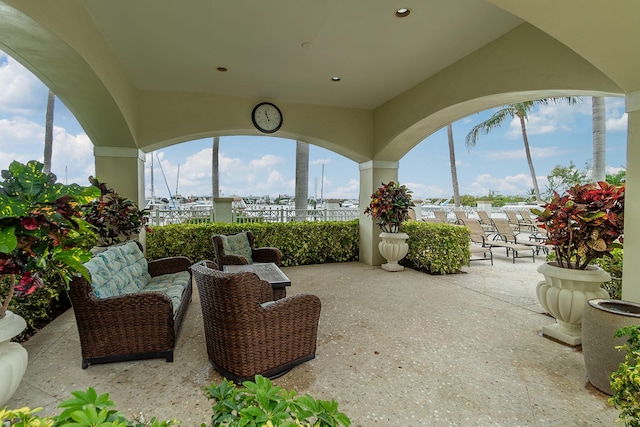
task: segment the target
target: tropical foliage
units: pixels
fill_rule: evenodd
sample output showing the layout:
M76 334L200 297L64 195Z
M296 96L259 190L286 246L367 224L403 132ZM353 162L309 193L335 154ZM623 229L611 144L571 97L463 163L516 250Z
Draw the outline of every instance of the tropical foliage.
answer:
M403 222L409 219L409 210L414 204L411 200L411 191L405 186L390 180L390 182L379 187L371 196L371 201L369 206L365 209L364 213L371 216L378 224L383 231L391 233L400 231Z
M5 313L14 294L19 296L28 294L44 284L41 277L44 272L54 273L67 283L73 273L77 272L89 276L82 264L92 256L86 248L88 238L92 241L95 237L82 217L81 205L99 196L99 190L93 187L82 187L76 184L66 185L56 183L56 175L43 173L43 164L32 160L25 165L15 161L10 164L9 169L1 171L3 180L0 184L0 275L7 275L9 282L7 294L0 302L0 318L4 317Z
M95 231L99 239L98 243L103 246L113 245L128 240L133 236L137 234L144 228L149 231L146 225L148 221L147 211L140 210L134 202L119 195L114 189L110 188L104 183L93 177L89 177L90 183L100 191L100 197L83 206L83 209L86 221L95 227Z
M609 403L620 410L619 417L619 421L623 422L624 426L633 427L640 427L640 366L638 362L640 359L640 325L634 325L621 328L616 332L615 337L618 338L628 336L627 342L623 346L615 347L625 352L625 361L619 365L618 370L612 373L610 385L614 394L608 399Z
M351 423L349 418L345 414L338 411L338 403L334 400L330 401L318 400L307 394L296 398L296 391L290 392L278 386L274 386L270 380L257 374L255 382L249 381L244 382L242 388L237 387L232 381L224 381L218 385L213 385L205 389L205 395L214 401L212 408L211 427L226 426L232 427L245 426L294 427L298 426L321 427L349 427Z
M411 221L404 224L403 229L409 236L409 251L405 258L400 261L402 265L432 274L450 274L458 272L465 265L469 265L469 230L465 227L461 227L449 224L427 223L420 221Z
M624 230L624 186L616 186L603 182L599 182L573 187L562 196L556 193L551 201L544 205L544 210L532 209L533 213L537 215L542 227L547 230L548 235L547 242L555 247L556 261L561 268L585 269L592 260L606 256L611 257L611 250L621 247Z

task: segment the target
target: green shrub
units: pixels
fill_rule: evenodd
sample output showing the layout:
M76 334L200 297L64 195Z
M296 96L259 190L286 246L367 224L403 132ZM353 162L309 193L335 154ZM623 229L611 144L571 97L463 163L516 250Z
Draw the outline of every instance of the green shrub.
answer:
M622 291L622 279L623 257L623 248L616 248L611 251L612 257L604 257L592 260L592 264L600 267L611 275L611 281L602 283L603 288L608 291L610 298L620 300ZM554 252L550 252L545 259L550 262L555 261L556 257Z
M336 262L345 262L358 260L359 250L359 224L357 220L351 221L317 222L263 223L240 224L230 223L178 224L152 228L151 232L147 234L147 258L152 259L181 255L189 257L194 262L205 259L215 260L215 255L211 240L212 234L230 234L249 229L255 234L255 247L278 247L282 253L282 266L290 266Z
M269 379L257 375L254 382L248 381L243 384L244 388L237 388L235 384L224 380L218 385L211 385L205 389L205 395L215 401L212 407L211 426L261 426L284 427L290 426L341 427L349 427L351 422L346 415L338 411L338 404L335 400L329 401L317 400L307 394L298 398L295 391L289 391L273 385ZM75 391L71 393L73 398L64 401L57 407L63 410L60 414L50 417L41 417L37 414L42 408L32 409L25 407L18 409L0 409L0 425L18 427L61 427L65 426L84 427L167 427L179 425L177 420L161 420L154 418L145 421L142 413L139 418L130 419L116 409L108 394L98 395L92 387L84 391Z
M255 382L247 381L243 383L244 388L237 388L233 382L227 381L206 388L205 395L214 401L211 427L226 426L262 426L283 427L287 426L350 427L350 419L344 414L338 411L338 404L335 400L331 401L316 400L308 394L297 398L294 390L290 392L277 386L273 386L270 380L257 374Z
M9 305L9 310L23 318L27 324L27 328L20 334L16 337L16 341L23 342L44 326L54 319L58 315L70 307L70 303L66 291L66 285L63 279L53 272L47 271L43 276L43 282L47 285L36 289L31 294L13 298ZM0 294L5 295L9 288L9 277L4 276L0 278Z
M638 363L640 356L640 326L636 325L622 327L614 333L616 338L628 336L627 342L622 346L616 348L625 352L625 361L619 365L618 370L612 373L610 385L614 394L607 401L620 411L618 421L629 427L640 427L640 366Z
M400 263L405 266L435 274L448 274L458 272L463 265L468 265L470 256L469 249L469 242L470 236L467 228L453 225L436 223L427 223L419 221L408 221L403 224L403 231L409 235L409 253Z
M603 283L603 288L607 290L611 298L620 300L622 291L622 279L623 257L623 248L618 248L611 251L612 258L604 257L594 260L593 264L597 265L607 272L611 275L611 281Z

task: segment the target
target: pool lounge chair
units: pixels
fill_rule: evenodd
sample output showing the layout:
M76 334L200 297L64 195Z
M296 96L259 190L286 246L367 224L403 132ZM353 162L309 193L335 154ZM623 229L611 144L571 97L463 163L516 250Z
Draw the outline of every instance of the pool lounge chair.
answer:
M535 249L537 255L541 250L545 253L548 253L549 246L545 244L534 240L518 240L516 235L506 219L502 218L495 218L493 221L497 234L500 235L502 240L512 243L521 245L529 246Z
M470 231L472 237L472 241L478 242L480 238L484 245L488 245L494 247L500 247L505 248L507 256L511 256L513 264L516 258L527 257L520 254L531 252L531 256L534 263L535 261L536 248L531 245L526 245L513 242L507 241L508 237L498 233L487 234L482 227L479 220L469 218L464 220L464 224ZM512 232L511 235L513 237Z

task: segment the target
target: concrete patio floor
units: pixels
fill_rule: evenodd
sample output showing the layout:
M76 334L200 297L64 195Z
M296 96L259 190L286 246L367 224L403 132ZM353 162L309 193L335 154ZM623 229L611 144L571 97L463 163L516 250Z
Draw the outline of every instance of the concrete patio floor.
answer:
M617 411L606 404L607 396L591 386L586 379L581 349L569 347L541 336L540 327L555 321L543 313L535 295L535 286L542 277L536 270L543 257L534 264L530 259L518 259L514 265L497 249L493 267L487 262L475 262L461 274L434 276L411 270L393 273L355 262L283 268L293 283L287 294L314 293L323 301L316 357L273 382L278 385L322 399L337 399L341 410L351 418L353 426L590 426L615 425ZM12 407L44 407L43 414L57 413L56 405L73 391L93 386L99 393L109 393L122 413L180 419L185 427L210 422L210 405L201 388L222 379L207 360L199 301L194 288L194 300L189 309L175 351L175 362L167 363L162 359L94 365L81 370L79 341L71 309L25 343L30 359L25 379L8 405Z

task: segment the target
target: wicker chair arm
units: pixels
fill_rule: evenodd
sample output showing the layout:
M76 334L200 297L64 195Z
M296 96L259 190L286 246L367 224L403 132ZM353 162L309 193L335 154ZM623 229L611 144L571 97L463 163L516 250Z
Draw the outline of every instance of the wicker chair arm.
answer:
M317 296L309 294L296 294L276 301L262 308L264 316L268 318L270 317L287 319L289 322L294 318L303 322L317 320L319 316L321 308L321 301Z
M264 263L268 262L272 262L279 266L281 265L281 253L279 249L274 247L264 247L260 248L252 248L252 258L254 262Z
M189 267L193 264L189 258L181 256L177 256L173 257L164 258L148 262L148 272L153 277L161 275L175 273L183 271L189 271Z
M88 296L89 303L96 311L100 310L101 315L106 314L120 316L124 311L128 316L131 310L137 310L143 307L145 311L159 313L164 310L168 310L169 313L172 313L172 302L169 296L159 291L148 291L146 292L140 292L112 297L102 298L97 297L91 292Z

